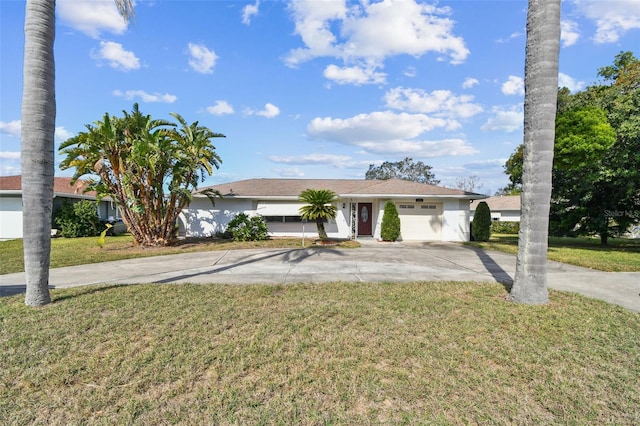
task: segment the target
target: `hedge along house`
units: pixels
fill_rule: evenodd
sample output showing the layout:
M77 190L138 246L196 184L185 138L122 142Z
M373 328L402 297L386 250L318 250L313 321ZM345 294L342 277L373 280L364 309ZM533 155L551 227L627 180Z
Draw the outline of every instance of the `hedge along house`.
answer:
M23 224L22 185L21 176L0 176L0 240L17 239L23 236ZM70 177L54 177L54 186L53 213L54 215L65 201L75 202L83 200L97 201L95 192L83 192L87 185L86 181L78 180L72 186ZM111 217L120 217L115 205L110 198L106 198L96 205L98 215L103 221ZM56 226L52 222L52 229Z
M484 195L431 185L396 179L383 180L275 179L251 179L207 187L195 192L193 201L181 214L180 235L190 237L202 237L211 236L224 231L228 222L238 213L263 216L267 222L270 235L274 237L317 237L316 223L304 223L300 217L299 208L305 204L298 200L299 193L307 189L326 189L335 192L338 197L336 218L325 224L328 236L334 239L380 238L381 223L386 201L390 200L397 204L401 225L401 239L405 241L469 241L469 208L471 200L486 198ZM204 189L219 191L224 198L215 198L215 207L203 193Z

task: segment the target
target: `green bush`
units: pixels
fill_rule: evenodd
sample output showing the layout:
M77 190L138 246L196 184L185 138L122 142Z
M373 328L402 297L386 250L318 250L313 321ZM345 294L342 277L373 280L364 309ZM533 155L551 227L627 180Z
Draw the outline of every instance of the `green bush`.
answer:
M486 202L483 201L478 204L475 211L474 216L472 223L472 236L475 241L488 241L490 237L491 233L491 212L489 207Z
M253 241L266 240L269 238L268 233L268 227L263 217L258 215L250 217L244 213L238 213L228 224L225 233L226 236L230 236L235 241Z
M384 214L382 219L381 228L381 237L383 241L396 241L400 237L401 225L397 209L395 203L391 201L386 201L384 209Z
M101 230L100 220L97 211L95 202L84 200L74 203L70 201L66 200L56 214L53 222L60 228L60 233L62 237L71 238L97 236Z
M519 222L508 222L492 221L491 226L491 234L497 233L502 234L519 234Z

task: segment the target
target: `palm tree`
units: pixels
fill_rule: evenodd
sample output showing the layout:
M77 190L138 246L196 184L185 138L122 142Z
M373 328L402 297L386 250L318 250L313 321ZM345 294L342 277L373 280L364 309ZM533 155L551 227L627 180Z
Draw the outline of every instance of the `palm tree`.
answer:
M316 222L319 239L324 242L328 241L328 237L324 225L324 221L330 219L335 219L337 212L337 208L333 203L337 202L338 196L333 191L318 189L305 189L299 196L299 200L308 204L299 209L302 219L311 220Z
M547 276L547 259L549 215L552 184L552 169L554 146L556 106L558 89L558 73L560 33L561 0L528 0L525 76L524 132L523 192L521 198L522 219L521 220L515 278L510 295L511 300L522 303L539 304L548 303Z
M21 121L21 151L24 259L26 276L26 288L25 305L38 306L51 302L48 288L51 240L50 236L53 202L54 163L54 140L56 109L55 98L55 67L54 58L55 20L55 0L27 0L25 16L25 37L23 79L23 91ZM131 0L115 0L120 14L126 19L133 17L133 6Z
M87 190L95 190L99 198L108 196L117 202L123 221L137 244L144 246L161 246L173 244L177 236L175 224L181 212L190 202L199 182L219 167L221 160L210 139L224 136L194 122L190 125L178 114L172 113L182 127L170 121L157 120L140 112L138 105L134 104L133 112L124 112L124 119L105 114L103 120L86 126L88 130L62 143L59 152L66 156L60 164L61 169L75 168L73 181L87 175L98 177L90 180Z

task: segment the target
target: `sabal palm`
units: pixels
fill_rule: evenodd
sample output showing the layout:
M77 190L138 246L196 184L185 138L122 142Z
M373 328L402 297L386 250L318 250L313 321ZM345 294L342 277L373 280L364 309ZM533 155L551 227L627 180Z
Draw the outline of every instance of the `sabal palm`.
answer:
M319 239L327 242L328 238L324 225L324 221L335 218L337 213L337 208L333 203L337 202L338 196L333 191L320 189L305 189L299 196L299 200L308 204L299 209L302 218L308 220L316 221Z
M522 215L521 219L515 277L510 296L512 300L523 303L537 304L548 303L547 272L548 225L552 184L552 169L554 146L556 107L558 88L558 69L561 21L560 16L561 0L529 0L527 19L527 31L525 77L523 188L521 200Z
M53 200L54 162L54 140L56 109L55 96L55 67L54 56L55 22L55 0L27 0L25 15L25 37L23 79L23 91L21 121L21 152L24 258L26 277L26 289L25 304L32 306L39 306L50 302L49 280L50 250L51 246L50 235ZM127 20L133 16L133 3L129 0L114 0L120 14Z

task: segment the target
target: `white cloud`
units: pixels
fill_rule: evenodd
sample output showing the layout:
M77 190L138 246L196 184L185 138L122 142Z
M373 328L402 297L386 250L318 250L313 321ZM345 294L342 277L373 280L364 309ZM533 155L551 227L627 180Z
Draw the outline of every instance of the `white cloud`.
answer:
M20 152L12 151L0 151L0 170L0 176L4 176L19 175L21 172L20 162L21 154Z
M255 115L264 117L269 118L274 118L280 114L280 109L276 106L270 103L266 103L263 110L255 111L257 110L247 109L244 111L245 115Z
M507 81L503 83L501 90L503 94L508 95L517 95L521 96L524 95L524 79L520 77L514 76L509 76Z
M15 151L0 151L0 159L5 160L19 160L22 154L18 151L14 152Z
M13 120L8 122L0 121L0 132L11 136L20 137L21 135L21 120Z
M527 34L524 32L515 32L506 38L503 38L496 40L496 42L501 43L505 43L518 38L525 36Z
M111 0L100 1L96 0L58 0L56 7L58 16L62 23L82 32L91 37L98 38L102 32L108 32L116 34L123 34L127 29L127 23L120 15L115 5L115 2Z
M416 76L417 75L417 71L415 67L411 66L410 66L402 73L406 76L411 78Z
M524 115L521 107L513 107L509 109L504 109L496 106L493 111L493 116L487 120L487 122L480 129L484 131L500 131L510 133L521 129L523 125Z
M297 168L288 168L284 169L275 169L273 170L278 176L288 178L300 178L304 176L305 175L303 171Z
M301 156L272 156L268 157L270 161L277 163L296 165L325 165L340 169L353 166L356 162L350 156L326 154L319 154L315 153Z
M204 74L211 74L218 58L214 51L209 49L203 44L188 43L189 64L196 72Z
M324 77L337 83L338 84L353 84L357 86L365 84L380 84L385 82L387 74L376 72L374 68L363 68L358 66L341 68L335 65L331 64L324 71Z
M367 113L344 119L336 119L328 117L312 119L306 130L311 138L331 141L345 145L359 147L369 153L395 155L413 155L423 157L434 157L448 155L466 155L478 152L463 140L459 139L449 139L436 141L426 140L421 140L420 136L426 132L439 128L447 127L449 121L440 118L436 118L421 114L396 113L389 111Z
M55 129L55 140L58 142L62 142L67 140L75 136L75 134L67 130L62 126L57 126Z
M566 74L559 72L559 81L558 83L559 87L564 87L568 88L572 92L576 92L581 90L585 87L585 82L581 81L577 81L573 78Z
M584 0L573 0L579 12L589 19L593 20L597 28L594 39L597 44L610 43L618 41L620 37L628 31L636 29L640 29L640 2L635 0L596 1Z
M232 106L227 102L222 100L217 100L214 105L206 108L206 111L211 114L219 116L227 114L233 114L234 110Z
M100 41L100 48L98 52L92 52L92 58L99 60L106 60L112 68L127 71L138 69L140 68L140 62L133 52L125 50L121 44L108 41Z
M140 98L142 102L155 103L172 103L177 100L177 96L168 94L152 93L148 93L143 90L128 90L124 92L118 90L114 90L113 93L114 96L122 97L128 100L132 100L136 98Z
M405 54L417 56L432 52L444 57L448 57L451 63L457 64L465 61L469 53L463 39L453 34L454 21L449 18L450 9L419 3L415 0L384 0L377 2L363 2L359 5L347 7L345 0L331 1L299 0L291 3L290 8L295 22L296 32L301 37L305 47L291 50L285 60L291 67L317 57L332 57L341 58L347 61L360 60L377 63L390 56Z
M250 4L245 6L242 10L242 20L243 24L248 25L249 25L253 16L257 16L257 15L259 11L259 0L254 4Z
M561 41L563 47L567 47L572 45L576 43L580 36L577 23L573 21L565 20L561 20Z
M432 114L436 117L448 118L448 122L446 127L449 131L461 127L456 118L469 118L483 111L481 106L472 102L474 97L470 95L457 96L447 90L436 90L429 93L421 89L407 89L400 87L389 90L384 97L387 106L391 108L414 113Z
M462 85L462 86L464 89L468 89L473 87L479 84L479 81L476 79L471 77L467 77L469 78L466 78Z

